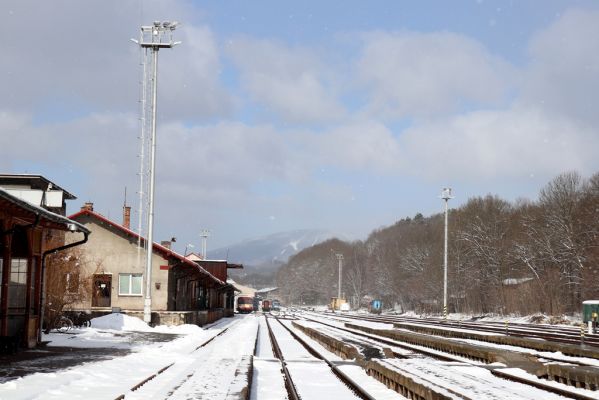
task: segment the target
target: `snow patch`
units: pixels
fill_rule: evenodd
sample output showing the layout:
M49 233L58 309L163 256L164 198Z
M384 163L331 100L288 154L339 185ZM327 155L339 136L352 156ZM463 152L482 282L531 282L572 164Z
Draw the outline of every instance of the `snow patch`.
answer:
M113 313L101 317L95 318L91 320L91 327L99 329L107 329L125 331L152 331L153 329L145 322L138 318L119 313Z

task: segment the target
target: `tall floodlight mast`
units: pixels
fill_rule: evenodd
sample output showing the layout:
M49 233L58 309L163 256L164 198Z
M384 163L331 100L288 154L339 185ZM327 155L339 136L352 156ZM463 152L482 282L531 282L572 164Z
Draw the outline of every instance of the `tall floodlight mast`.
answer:
M444 238L444 293L443 314L443 318L446 319L447 317L447 287L448 265L448 200L453 198L451 188L443 188L442 192L441 197L445 202L445 215Z
M336 256L338 260L338 264L339 270L338 275L338 299L341 299L342 293L341 289L342 287L342 268L343 258L344 260L343 254L337 253Z
M140 30L140 36L139 40L131 39L140 46L143 51L151 53L151 60L148 56L143 58L144 66L144 82L146 79L146 67L145 63L151 62L151 89L149 94L151 96L150 109L147 108L147 102L145 97L149 95L146 90L143 91L144 98L142 100L142 134L144 133L146 117L145 113L149 111L151 123L151 142L149 175L148 227L146 247L145 289L144 312L144 322L151 323L151 288L153 231L155 180L156 130L157 88L157 73L158 51L162 48L171 48L181 42L173 42L173 32L179 23L166 21L163 22L155 21L152 26L142 26ZM143 187L139 189L143 195Z
M204 229L200 234L201 239L202 237L202 257L205 261L207 258L207 239L210 235L210 231L206 229Z

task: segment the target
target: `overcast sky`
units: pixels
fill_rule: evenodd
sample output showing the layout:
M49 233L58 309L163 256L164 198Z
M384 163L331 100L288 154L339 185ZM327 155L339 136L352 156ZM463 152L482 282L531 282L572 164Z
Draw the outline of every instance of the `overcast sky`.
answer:
M84 201L93 201L98 212L120 222L125 186L130 204L137 207L139 135L139 49L129 39L138 37L139 26L157 20L178 20L182 24L174 36L183 43L173 49L160 51L156 183L156 241L176 236L178 251L193 242L199 251L199 231L210 229L209 249L280 231L320 228L362 239L372 230L418 212L428 215L442 210L441 189L449 184L457 197L449 203L456 207L472 196L493 193L509 200L525 197L535 199L540 188L560 172L576 170L586 177L599 170L599 3L592 1L354 1L123 1L45 1L3 0L0 4L2 48L0 66L0 172L42 174L79 197L69 203L69 213L76 212Z

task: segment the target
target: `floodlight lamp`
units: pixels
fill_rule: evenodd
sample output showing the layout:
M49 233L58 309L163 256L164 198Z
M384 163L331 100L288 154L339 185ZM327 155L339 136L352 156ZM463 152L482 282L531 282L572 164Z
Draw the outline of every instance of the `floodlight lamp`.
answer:
M453 198L452 193L452 189L450 188L443 188L441 196L441 198L445 200L449 200L449 199Z
M154 21L153 24L155 27L160 27L160 21Z
M73 223L68 223L67 225L67 229L71 232L73 232L77 231L77 226Z
M162 26L165 28L167 28L172 24L168 21L164 21L162 24Z

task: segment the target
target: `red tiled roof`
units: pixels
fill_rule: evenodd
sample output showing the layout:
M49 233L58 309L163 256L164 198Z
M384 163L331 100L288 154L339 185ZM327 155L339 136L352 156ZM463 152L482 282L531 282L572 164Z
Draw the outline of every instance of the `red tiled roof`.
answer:
M212 279L217 283L222 285L226 285L226 283L217 278L196 263L190 260L166 247L154 242L153 245L153 251L161 254L165 259L173 258L186 265L195 267L200 270L200 272L206 275ZM69 219L76 220L80 217L87 215L105 223L119 230L123 233L136 239L141 239L141 243L145 243L146 239L135 232L115 222L96 212L88 210L82 210L70 216Z

